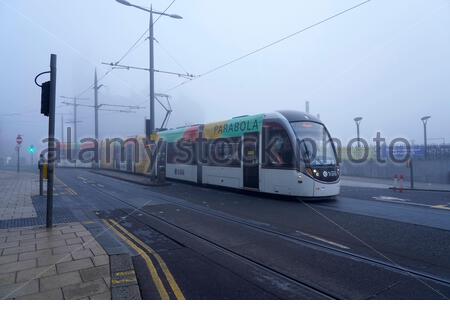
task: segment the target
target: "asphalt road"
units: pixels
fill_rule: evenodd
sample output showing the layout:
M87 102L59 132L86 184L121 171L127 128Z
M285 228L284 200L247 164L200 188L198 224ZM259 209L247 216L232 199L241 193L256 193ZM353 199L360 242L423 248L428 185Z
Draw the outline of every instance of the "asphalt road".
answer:
M450 253L450 212L446 207L450 201L448 193L396 193L390 190L344 187L342 194L336 201L318 202L306 202L296 199L233 191L174 182L165 187L148 187L118 180L83 170L59 169L56 176L77 193L75 200L77 209L97 212L101 218L113 218L150 246L164 258L188 299L312 299L327 298L350 299L399 299L406 298L429 299L445 299L450 296ZM149 283L148 275L140 269L141 287L151 297L154 290Z

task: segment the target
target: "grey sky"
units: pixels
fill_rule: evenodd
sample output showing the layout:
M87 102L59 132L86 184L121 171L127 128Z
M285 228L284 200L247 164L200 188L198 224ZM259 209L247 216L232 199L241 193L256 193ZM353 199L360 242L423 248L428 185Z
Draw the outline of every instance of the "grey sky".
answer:
M429 137L450 139L449 113L450 89L450 2L446 0L374 0L364 6L219 71L170 92L174 109L171 126L219 120L243 114L251 114L282 109L304 109L304 100L310 100L313 114L319 113L334 136L347 140L354 136L354 116L363 116L362 135L371 139L379 129L387 137L403 136L422 143L421 115L431 114ZM37 143L46 133L46 119L39 115L40 92L33 82L34 75L49 68L49 53L58 53L58 95L76 95L91 84L95 66L100 76L109 69L99 63L116 61L146 29L149 17L144 13L121 5L112 0L0 0L1 75L0 114L21 113L21 116L0 116L0 153L11 153L17 133L25 134L25 144ZM361 1L297 1L177 0L169 11L184 16L183 20L161 19L155 26L155 37L186 70L194 74L200 74L214 67L356 4ZM105 79L100 98L103 103L140 104L148 98L148 77L147 72L116 70ZM131 115L101 113L101 136L142 134L147 109ZM183 73L182 69L160 47L156 45L156 68ZM123 63L148 67L148 42L143 42ZM80 136L93 136L93 110L80 108ZM183 80L165 75L157 75L156 91L164 92ZM153 8L163 11L172 0L153 0ZM137 5L150 6L149 1L133 0ZM58 112L71 113L71 108L62 108ZM83 97L92 99L92 91L88 91ZM162 112L158 112L157 124L161 122ZM57 135L61 131L57 121Z

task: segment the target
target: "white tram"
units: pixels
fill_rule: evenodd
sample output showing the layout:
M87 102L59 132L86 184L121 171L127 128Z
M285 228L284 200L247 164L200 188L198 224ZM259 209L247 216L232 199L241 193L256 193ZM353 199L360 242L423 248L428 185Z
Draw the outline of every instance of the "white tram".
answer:
M154 167L158 174L162 174L171 179L187 181L194 183L257 191L267 193L313 198L334 197L340 193L340 173L334 144L328 131L323 123L318 119L302 112L294 111L280 111L275 113L237 117L227 121L193 126L158 132L157 136L158 146L158 156Z

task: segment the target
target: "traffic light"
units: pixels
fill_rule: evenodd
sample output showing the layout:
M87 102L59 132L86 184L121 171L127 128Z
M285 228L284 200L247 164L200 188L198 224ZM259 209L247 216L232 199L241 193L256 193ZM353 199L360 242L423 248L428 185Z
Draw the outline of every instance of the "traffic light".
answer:
M41 95L41 114L46 115L44 116L49 116L50 102L50 93L51 81L50 81L42 83L42 84L41 90L42 88Z
M28 151L30 154L34 154L36 152L36 148L32 145L30 147L29 145Z

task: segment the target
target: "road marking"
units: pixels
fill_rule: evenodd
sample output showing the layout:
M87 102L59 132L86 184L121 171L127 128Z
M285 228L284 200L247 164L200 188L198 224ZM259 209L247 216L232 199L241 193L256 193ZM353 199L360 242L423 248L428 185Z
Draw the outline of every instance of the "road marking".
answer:
M125 233L138 244L142 247L146 249L157 261L163 271L168 282L173 292L178 300L186 300L182 292L166 264L159 254L139 239L129 232L119 224L116 224L117 227Z
M395 197L385 196L381 196L377 197L373 197L373 199L383 201L388 201L405 202L409 202L410 200Z
M443 210L450 210L450 207L447 205L431 205L419 203L411 202L409 200L401 199L402 201L395 200L391 200L397 198L387 199L392 197L371 197L375 200L383 202L394 203L399 204L403 204L421 207Z
M306 233L300 231L296 231L296 233L298 233L304 236L306 236L313 239L329 244L345 250L350 250L350 247L328 240L317 236Z
M55 175L55 179L65 187L67 192L72 195L78 195L76 191L75 191L71 188Z
M126 271L122 272L116 272L115 275L121 277L130 276L135 275L135 272L133 271Z
M111 220L103 220L106 225L112 230L131 247L143 258L146 263L148 269L149 269L153 282L155 285L162 300L166 300L170 299L169 295L162 282L152 261L148 255L144 251L114 227L119 225Z
M114 285L119 285L135 283L136 281L133 279L125 279L117 280L113 279L112 281L111 279L111 283Z
M416 203L408 201L404 201L386 200L382 200L376 197L372 198L378 201L391 203L404 204L416 206L427 207L432 207L429 205L419 203Z
M80 180L82 180L83 185L84 184L87 184L88 183L88 179L85 178L81 176L76 177Z
M436 205L434 206L431 207L437 209L450 210L450 207L447 205Z

